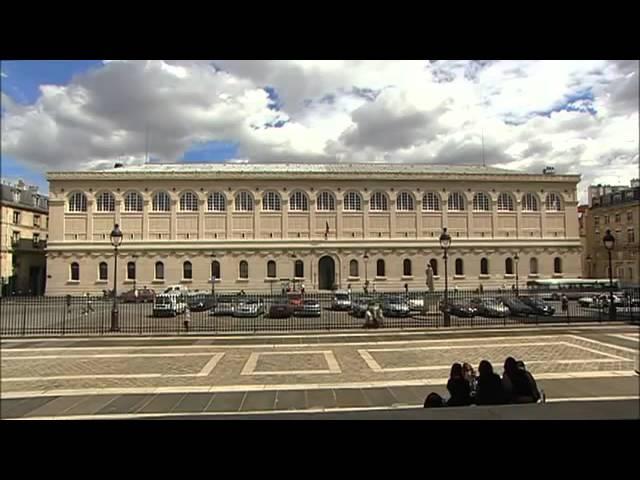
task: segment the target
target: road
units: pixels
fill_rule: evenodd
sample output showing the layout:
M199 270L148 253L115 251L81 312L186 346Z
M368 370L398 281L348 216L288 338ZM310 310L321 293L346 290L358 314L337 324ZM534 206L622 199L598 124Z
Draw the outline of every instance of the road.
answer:
M544 326L406 331L391 330L261 335L228 335L206 336L192 334L173 337L111 337L2 339L2 418L119 418L216 414L222 415L328 411L396 409L408 409L421 406L427 394L433 390L444 395L450 365L455 361L468 361L476 366L482 358L490 360L499 374L505 357L511 355L524 360L544 390L549 402L619 401L638 400L638 377L634 370L640 347L639 328L626 325L582 325L578 326Z

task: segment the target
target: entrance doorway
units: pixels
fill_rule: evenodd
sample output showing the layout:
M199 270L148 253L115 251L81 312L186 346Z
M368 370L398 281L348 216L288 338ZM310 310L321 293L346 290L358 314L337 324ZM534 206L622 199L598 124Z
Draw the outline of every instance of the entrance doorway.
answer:
M333 259L329 256L325 256L321 258L320 257L318 270L319 274L319 290L331 290L335 282L335 263Z

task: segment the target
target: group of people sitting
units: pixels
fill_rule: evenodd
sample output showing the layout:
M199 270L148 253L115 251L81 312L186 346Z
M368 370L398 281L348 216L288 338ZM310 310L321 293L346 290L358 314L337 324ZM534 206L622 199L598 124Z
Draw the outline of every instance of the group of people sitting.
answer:
M468 363L456 363L452 365L447 387L450 397L446 400L435 392L430 393L425 400L424 407L460 406L477 405L496 405L512 403L536 403L541 399L542 395L532 374L527 370L523 361L517 361L512 357L508 357L504 363L504 372L502 378L494 372L492 364L486 360L481 360L478 370L480 375L476 376L472 366Z

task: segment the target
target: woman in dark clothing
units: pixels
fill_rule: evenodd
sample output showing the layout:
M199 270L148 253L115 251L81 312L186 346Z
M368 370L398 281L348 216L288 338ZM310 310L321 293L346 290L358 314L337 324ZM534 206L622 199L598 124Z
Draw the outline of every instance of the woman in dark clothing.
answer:
M505 361L502 383L508 401L514 403L532 403L536 401L536 396L533 390L532 385L528 377L524 371L518 368L516 360L512 357L508 357Z
M447 389L450 394L450 398L447 403L447 406L466 406L471 404L471 395L470 397L471 390L469 382L464 378L463 374L462 365L459 363L454 363L451 369L450 378L447 384Z
M477 389L475 399L477 405L496 405L505 403L505 396L500 376L494 373L493 368L490 362L486 360L482 360L479 365L479 376L477 382Z

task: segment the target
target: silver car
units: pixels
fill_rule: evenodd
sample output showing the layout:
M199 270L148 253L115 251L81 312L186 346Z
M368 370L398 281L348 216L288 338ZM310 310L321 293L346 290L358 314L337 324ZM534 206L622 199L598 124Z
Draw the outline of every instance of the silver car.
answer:
M351 298L348 292L336 292L332 300L331 306L332 310L343 310L347 311L350 310L352 305Z
M385 300L382 307L383 313L385 316L396 317L408 317L410 314L410 308L406 298L398 297L393 297Z
M262 302L258 300L246 300L240 302L235 308L233 314L234 317L256 317L264 313L264 306Z
M296 316L316 316L316 317L321 315L321 308L320 303L316 300L304 300L303 304L295 307L294 312Z

